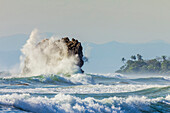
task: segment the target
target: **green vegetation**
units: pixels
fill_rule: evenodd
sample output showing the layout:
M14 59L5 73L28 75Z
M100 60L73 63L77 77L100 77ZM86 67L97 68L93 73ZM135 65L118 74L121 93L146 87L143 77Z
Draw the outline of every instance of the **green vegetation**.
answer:
M127 60L127 63L126 61L125 63L126 59L124 58L122 58L122 61L124 65L121 67L120 68L120 69L115 72L119 73L134 74L150 73L157 74L170 74L170 59L166 59L168 58L166 56L158 57L154 59L146 60L144 60L140 54L135 55L137 56L133 55L131 56L131 60Z

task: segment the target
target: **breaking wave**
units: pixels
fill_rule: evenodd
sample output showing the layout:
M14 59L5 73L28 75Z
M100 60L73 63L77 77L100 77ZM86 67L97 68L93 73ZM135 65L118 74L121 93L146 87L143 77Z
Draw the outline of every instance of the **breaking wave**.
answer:
M95 77L108 78L126 78L123 74L117 73L109 73L105 74L95 73L91 73L91 75Z
M83 112L89 113L100 112L105 112L112 113L110 112L129 113L154 112L167 112L169 111L170 99L170 95L168 95L164 97L159 97L150 99L144 96L139 97L137 96L130 96L126 98L118 97L113 97L101 99L101 100L90 97L83 99L74 96L62 94L60 93L51 98L45 97L36 96L32 96L29 94L14 94L8 95L10 94L4 95L0 95L0 104L2 105L13 106L20 109L27 111L38 113L47 113L45 112L52 113L58 113L62 112L62 113Z
M24 83L33 84L37 83L36 84L40 83L45 84L64 85L64 84L73 85L88 85L86 84L93 85L127 85L127 86L132 84L137 85L137 84L142 85L142 84L147 86L148 85L155 85L158 83L161 85L170 85L169 78L168 76L163 77L159 77L139 78L132 79L127 76L125 77L124 75L120 74L88 74L84 73L84 74L79 73L75 74L45 74L47 75L43 74L37 76L33 75L34 76L30 75L25 76L21 75L17 75L1 76L0 78L0 82L3 82L7 84L17 84L21 83L22 84Z
M21 83L21 84L26 83L31 84L36 83L53 84L58 85L56 84L60 85L65 84L71 85L72 83L72 85L77 84L75 85L90 84L94 84L94 82L92 76L86 74L82 74L78 73L79 74L63 74L55 75L51 74L47 75L31 76L26 76L28 77L16 75L14 76L9 76L1 78L0 79L1 82L5 81L4 82L4 83L9 84L13 84L13 85Z
M90 85L72 86L68 86L63 88L63 87L56 86L52 87L43 87L31 88L27 88L11 89L0 89L0 92L3 93L21 93L42 94L47 94L45 93L52 94L58 94L60 91L60 93L69 94L99 94L116 93L123 93L132 92L136 92L136 94L145 93L149 94L155 92L155 94L164 90L165 90L164 93L169 90L170 90L170 87L166 85L134 85L130 84L132 85Z
M41 42L43 43L40 43L40 37L37 30L33 30L29 38L26 43L21 50L23 54L21 57L21 64L20 66L22 75L31 75L50 74L60 74L58 73L67 74L72 74L76 73L81 72L80 67L76 65L78 61L78 56L74 55L68 55L67 47L65 43L61 40L59 41L54 37L49 38L51 39L46 39Z

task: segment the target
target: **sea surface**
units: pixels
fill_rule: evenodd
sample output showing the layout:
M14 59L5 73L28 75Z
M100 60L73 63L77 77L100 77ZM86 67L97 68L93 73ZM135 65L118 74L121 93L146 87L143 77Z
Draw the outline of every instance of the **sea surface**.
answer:
M57 75L42 75L36 76L28 75L30 76L15 75L11 75L7 73L1 74L0 77L0 112L5 113L54 113L97 113L101 112L106 113L170 113L170 75L159 76L161 75L124 75L116 73L101 74L93 73L66 75L61 74Z

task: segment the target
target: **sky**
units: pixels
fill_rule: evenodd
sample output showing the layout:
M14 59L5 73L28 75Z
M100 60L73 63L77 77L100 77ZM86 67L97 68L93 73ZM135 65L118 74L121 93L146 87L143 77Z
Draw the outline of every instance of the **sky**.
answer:
M170 0L0 0L0 37L13 35L18 34L28 34L35 28L39 29L42 32L51 32L56 34L57 36L61 37L65 36L74 37L84 42L103 43L114 41L122 42L127 43L144 43L149 42L155 40L162 40L166 42L170 43Z

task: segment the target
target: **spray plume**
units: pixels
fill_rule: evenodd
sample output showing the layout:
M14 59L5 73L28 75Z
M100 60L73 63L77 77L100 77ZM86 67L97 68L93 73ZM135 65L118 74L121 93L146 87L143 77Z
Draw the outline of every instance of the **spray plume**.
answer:
M40 37L38 33L38 30L34 29L36 30L33 30L29 38L26 43L21 50L23 54L21 58L21 64L22 74L25 75L31 74L31 75L50 74L61 74L59 73L66 74L71 74L75 73L82 72L81 67L83 65L82 60L83 55L81 54L82 55L78 54L81 52L76 52L74 48L71 46L79 45L78 47L79 51L81 50L82 52L82 48L81 43L76 40L76 44L71 44L71 41L67 38L59 40L56 40L56 38L52 37L49 39L45 39L40 42ZM75 39L71 39L74 40L75 42Z

